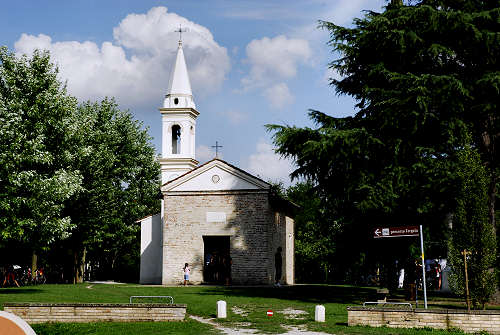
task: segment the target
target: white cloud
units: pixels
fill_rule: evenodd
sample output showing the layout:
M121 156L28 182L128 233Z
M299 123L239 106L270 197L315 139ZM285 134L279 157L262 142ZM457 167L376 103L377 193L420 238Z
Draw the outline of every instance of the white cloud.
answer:
M278 109L282 109L287 105L294 103L294 98L290 92L288 86L284 83L278 83L264 90L263 94L274 108Z
M168 13L167 7L154 7L145 14L128 14L113 31L114 42L105 42L100 46L90 41L80 42L76 41L54 42L50 36L41 34L37 36L23 34L15 44L16 52L30 54L35 48L50 50L53 61L59 65L61 79L67 80L69 92L81 99L96 99L106 96L114 96L121 103L133 106L144 105L156 100L164 94L168 84L170 70L176 53L179 34L174 32L180 25L188 30L183 35L183 45L194 94L206 95L219 89L230 67L230 61L226 49L215 42L209 30L174 13Z
M256 153L250 155L246 163L246 170L251 173L259 176L266 181L283 181L286 186L290 185L290 181L289 174L294 170L292 161L288 159L282 158L274 152L272 145L268 143L263 139L260 139L256 147Z
M298 39L288 38L282 34L273 38L265 37L259 40L253 40L247 45L246 50L247 58L245 61L251 65L250 74L241 80L244 87L260 86L269 81L293 78L296 74L298 65L306 63L311 56L312 52L307 41L303 39Z
M328 67L325 71L323 77L323 81L328 84L330 84L330 80L333 79L338 80L342 80L344 77L336 70Z
M263 37L265 38L252 40L246 47L246 53L247 57L244 62L250 64L250 69L249 74L241 79L241 83L244 90L255 89L261 89L264 95L270 103L272 107L281 108L285 105L293 102L293 97L284 81L294 78L297 74L298 67L308 63L312 55L311 49L307 40L303 39L288 38L282 34L273 38Z

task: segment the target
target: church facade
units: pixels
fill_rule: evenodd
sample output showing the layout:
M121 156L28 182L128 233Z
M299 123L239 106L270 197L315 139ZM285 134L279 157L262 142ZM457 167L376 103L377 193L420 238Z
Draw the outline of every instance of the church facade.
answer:
M162 118L162 156L160 160L162 181L161 191L163 196L161 213L139 220L141 224L141 258L140 283L174 285L183 282L183 268L186 262L191 267L190 283L229 283L246 285L263 284L273 284L277 278L283 284L294 284L294 222L292 218L294 205L272 194L270 184L224 161L217 158L199 166L195 158L195 141L196 119L198 115L192 94L181 41L179 41L177 56L161 112Z

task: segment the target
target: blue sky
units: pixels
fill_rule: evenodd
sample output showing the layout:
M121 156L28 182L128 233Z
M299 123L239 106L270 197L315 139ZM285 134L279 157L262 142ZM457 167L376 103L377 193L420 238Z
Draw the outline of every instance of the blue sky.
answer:
M354 113L353 101L349 97L337 96L327 82L328 77L336 75L328 71L327 64L335 58L327 44L328 32L317 29L318 19L326 20L342 25L350 25L353 18L363 15L362 10L381 10L385 0L339 0L279 1L235 0L177 1L119 0L53 1L24 0L3 2L0 14L0 44L18 53L31 53L36 47L50 50L54 62L59 65L61 80L67 80L68 91L80 100L98 100L106 96L114 96L122 109L128 109L148 127L156 148L160 153L161 129L159 108L162 104L177 46L178 34L173 31L180 24L188 30L183 35L184 51L199 115L197 122L197 159L202 163L214 157L212 146L217 141L223 146L221 158L267 180L289 182L287 175L293 170L293 162L281 159L273 153L270 135L263 126L270 123L304 126L312 126L307 117L307 109L316 109L334 116L345 116Z

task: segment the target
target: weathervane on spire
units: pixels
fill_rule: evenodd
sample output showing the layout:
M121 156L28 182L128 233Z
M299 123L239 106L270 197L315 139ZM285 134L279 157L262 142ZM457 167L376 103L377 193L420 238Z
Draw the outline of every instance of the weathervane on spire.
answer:
M182 44L182 33L188 31L184 28L183 30L180 23L179 25L179 29L174 31L179 33L179 44Z

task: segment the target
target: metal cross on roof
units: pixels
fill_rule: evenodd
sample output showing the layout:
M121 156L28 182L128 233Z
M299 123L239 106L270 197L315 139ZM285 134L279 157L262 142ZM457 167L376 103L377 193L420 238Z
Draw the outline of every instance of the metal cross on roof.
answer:
M218 158L218 148L222 148L224 146L219 146L218 143L218 141L216 141L216 145L211 147L214 148L215 148L216 152L216 158Z
M186 28L182 29L181 25L179 25L179 29L174 31L179 33L179 42L183 41L182 40L182 32L186 32L188 30L184 29Z

